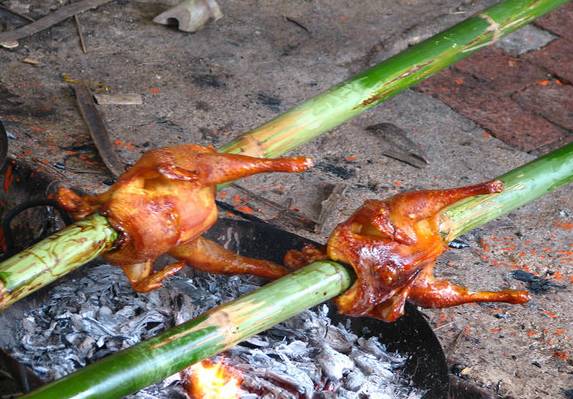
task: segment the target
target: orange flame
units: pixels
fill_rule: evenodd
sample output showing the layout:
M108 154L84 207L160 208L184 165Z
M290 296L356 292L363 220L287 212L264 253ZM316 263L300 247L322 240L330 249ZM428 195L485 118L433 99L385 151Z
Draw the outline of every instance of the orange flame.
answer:
M189 372L187 390L192 399L235 399L239 397L242 379L238 371L227 366L222 363L214 363L209 360L205 360L188 368Z

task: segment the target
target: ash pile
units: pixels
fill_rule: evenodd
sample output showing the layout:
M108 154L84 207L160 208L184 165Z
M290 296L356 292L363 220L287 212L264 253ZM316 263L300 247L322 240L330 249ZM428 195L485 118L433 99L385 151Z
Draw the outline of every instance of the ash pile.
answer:
M162 289L146 294L138 294L133 291L120 269L109 265L100 265L89 269L84 277L62 283L52 289L47 300L39 307L28 312L15 332L19 344L9 349L13 357L30 368L44 380L58 379L96 360L156 335L163 330L188 320L221 303L237 298L258 287L263 280L248 276L217 276L193 271L189 276L174 276ZM217 358L242 373L241 399L269 398L292 399L300 398L383 399L398 398L417 399L424 394L399 375L406 358L398 354L388 352L376 337L360 337L343 325L333 325L328 315L328 307L324 305L304 312L234 347ZM187 398L181 377L178 373L162 383L147 388L128 398L135 399Z

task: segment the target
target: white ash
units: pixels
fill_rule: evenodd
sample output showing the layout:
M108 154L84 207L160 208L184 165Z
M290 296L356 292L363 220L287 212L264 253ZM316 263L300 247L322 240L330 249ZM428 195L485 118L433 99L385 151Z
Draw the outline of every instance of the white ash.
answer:
M60 284L53 289L44 303L26 314L16 332L20 344L10 349L12 356L46 380L60 378L98 359L158 334L163 330L190 319L219 304L236 298L258 287L262 280L248 276L219 276L196 272L191 276L175 276L163 288L148 294L135 294L120 269L109 265L100 265L89 270L84 277ZM326 304L316 309L304 312L236 346L218 357L242 372L242 399L259 398L333 398L350 399L419 398L424 394L400 377L400 369L406 360L401 355L387 352L377 338L360 338L342 325L331 325ZM128 398L135 399L187 398L178 374L161 383L147 388Z

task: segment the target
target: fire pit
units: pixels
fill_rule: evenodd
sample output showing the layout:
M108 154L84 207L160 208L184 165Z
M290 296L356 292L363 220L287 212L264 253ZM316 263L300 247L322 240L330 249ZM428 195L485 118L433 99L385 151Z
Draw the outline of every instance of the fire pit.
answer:
M415 308L409 306L406 317L391 325L372 319L348 318L337 315L332 304L327 304L303 313L237 346L216 359L240 374L242 382L239 397L297 398L324 397L355 398L445 398L448 390L446 363L439 343L425 320ZM43 291L17 304L0 315L0 320L7 334L0 336L0 345L9 355L3 355L12 362L11 374L19 381L20 389L25 390L67 374L99 358L157 334L161 330L191 318L216 305L242 295L258 286L263 280L246 276L217 276L191 271L187 275L172 278L164 289L148 294L135 294L122 276L120 269L107 265L97 265L80 270L50 289ZM208 234L211 238L242 254L279 261L287 249L300 248L309 241L267 225L222 219ZM178 376L132 396L139 398L162 398L185 397Z

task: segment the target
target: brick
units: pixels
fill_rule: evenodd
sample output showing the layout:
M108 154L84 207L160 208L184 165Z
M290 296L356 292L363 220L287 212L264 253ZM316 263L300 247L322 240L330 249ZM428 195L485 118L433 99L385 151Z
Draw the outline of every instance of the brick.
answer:
M570 85L558 84L554 81L550 81L547 85L532 85L525 90L516 94L513 98L524 108L541 115L552 122L566 129L573 131L573 86Z
M569 134L561 139L548 144L538 148L533 151L529 153L538 157L542 155L544 155L554 150L573 142L573 135Z
M454 68L471 75L485 82L500 95L506 95L521 90L532 83L547 78L547 72L524 59L513 57L498 48L490 47L481 50L470 57L457 63Z
M479 125L490 131L492 135L510 145L523 151L531 151L563 139L568 136L564 131L542 117L523 108L508 96L501 96L494 90L485 85L473 76L452 69L448 69L420 84L416 89L422 92L430 94L440 99L461 114L474 121Z
M560 39L554 41L550 44L541 50L526 54L523 58L547 70L556 76L569 82L573 82L573 42L564 39ZM573 26L569 28L573 30Z
M556 10L537 20L535 24L556 34L573 41L573 3L569 2Z

